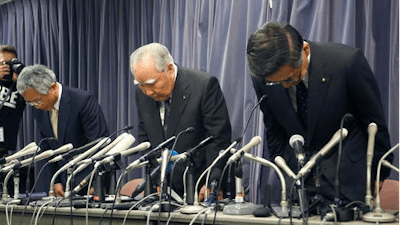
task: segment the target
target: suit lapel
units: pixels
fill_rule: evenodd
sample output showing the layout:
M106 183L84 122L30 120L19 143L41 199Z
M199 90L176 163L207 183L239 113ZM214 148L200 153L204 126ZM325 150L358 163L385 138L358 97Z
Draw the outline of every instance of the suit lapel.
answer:
M70 100L69 89L65 86L63 85L62 89L62 93L60 103L59 113L58 122L58 137L59 143L64 143L65 135L66 128L69 120L68 118L70 114L70 106L71 108Z
M171 103L171 112L170 116L168 120L167 133L167 137L169 137L176 133L176 130L179 123L180 118L188 102L190 97L190 92L187 90L189 86L185 79L186 75L187 74L181 73L180 74L178 69L178 74L175 83L174 91L173 91Z
M311 139L315 131L321 108L324 102L325 97L331 78L331 74L327 73L323 73L325 67L328 62L324 61L320 55L324 53L317 47L310 42L311 54L309 73L309 80L308 103L309 101L308 110L308 116L307 120L308 126L308 134Z

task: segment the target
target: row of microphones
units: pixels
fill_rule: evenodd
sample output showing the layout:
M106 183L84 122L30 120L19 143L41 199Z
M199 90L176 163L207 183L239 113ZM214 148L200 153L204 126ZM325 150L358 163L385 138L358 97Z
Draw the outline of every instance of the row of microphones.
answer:
M5 167L1 168L0 171L1 172L7 172L16 168L21 168L27 166L32 162L36 162L44 159L52 157L52 156L60 154L68 151L72 149L73 147L73 145L69 143L69 144L64 145L59 148L55 150L47 150L39 154L34 157L28 158Z
M33 154L35 153L37 146L35 142L32 142L24 147L24 148L9 156L1 158L0 161L0 165L2 165L7 166L5 165L15 159L19 159L18 158Z
M92 163L101 159L103 159L101 157L109 156L112 152L119 153L125 150L131 146L134 143L135 139L132 134L123 133L122 134L118 136L115 140L99 151L90 157L77 162L75 166L78 166L67 179L65 191L65 196L68 197L69 195L71 179L77 174L81 171L85 169L87 167Z
M137 152L146 150L150 147L150 143L148 142L142 142L136 146L126 150L120 153L121 156L128 156ZM90 174L89 174L73 189L73 192L76 193L78 192L88 185L90 178ZM95 163L98 163L100 165L110 162L115 159L115 157L118 155L110 155L98 162Z

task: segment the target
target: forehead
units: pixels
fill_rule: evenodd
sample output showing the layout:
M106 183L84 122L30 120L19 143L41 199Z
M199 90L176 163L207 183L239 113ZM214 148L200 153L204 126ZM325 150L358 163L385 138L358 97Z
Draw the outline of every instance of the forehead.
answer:
M297 72L298 74L299 70L298 72L299 69L288 65L284 65L279 69L272 75L267 78L270 81L281 81L287 78L292 76L293 75Z
M15 58L15 55L13 53L7 52L0 52L0 62L4 62L9 61L13 58Z
M156 68L155 70L154 62L150 54L147 54L142 57L142 58L138 63L134 64L133 69L134 75L136 80L141 81L143 81L157 77L159 73L159 70L158 72Z
M31 88L27 88L23 94L22 95L26 101L31 101L36 99L42 96L41 95L41 94L36 91L35 89Z

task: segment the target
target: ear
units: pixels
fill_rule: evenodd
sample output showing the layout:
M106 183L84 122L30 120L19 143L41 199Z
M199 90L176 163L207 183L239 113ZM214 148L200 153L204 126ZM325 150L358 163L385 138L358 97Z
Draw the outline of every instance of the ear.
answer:
M303 48L302 46L303 50L303 51L306 55L307 58L310 53L310 46L308 42L304 42L306 43L303 43Z

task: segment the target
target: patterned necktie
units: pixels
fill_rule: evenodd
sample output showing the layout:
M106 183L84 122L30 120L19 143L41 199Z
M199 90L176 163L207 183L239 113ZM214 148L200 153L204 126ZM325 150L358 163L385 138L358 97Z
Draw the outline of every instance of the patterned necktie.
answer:
M307 127L307 111L308 95L308 91L302 80L300 83L296 85L296 94L297 108L297 112L298 116L305 127L306 129Z
M164 133L166 136L167 127L167 123L170 113L170 98L164 101L164 110L165 108L164 115L164 123L163 127L164 129Z
M58 110L54 108L52 108L52 111L51 120L53 132L56 138L58 138L58 131L57 133L58 129Z

